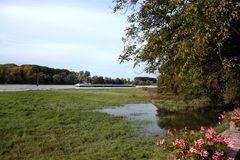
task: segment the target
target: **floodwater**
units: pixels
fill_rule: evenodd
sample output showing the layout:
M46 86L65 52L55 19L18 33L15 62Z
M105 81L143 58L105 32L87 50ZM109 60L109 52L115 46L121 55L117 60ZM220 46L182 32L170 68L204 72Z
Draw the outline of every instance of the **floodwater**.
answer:
M34 85L0 85L0 91L19 91L34 90L42 90L57 89L73 89L76 87L73 85L38 85L40 86Z
M108 89L125 88L133 88L131 87L75 87L75 85L38 85L40 86L34 85L26 85L18 84L20 85L10 84L3 84L5 85L0 85L0 92L9 91L18 91L35 90L42 90L59 89ZM136 86L136 88L154 88L157 86Z
M134 122L132 124L139 135L144 136L166 136L167 130L171 128L180 129L187 127L190 129L200 129L201 126L208 127L216 125L218 122L218 116L219 112L215 111L203 110L195 111L191 111L179 113L167 113L158 109L157 107L150 103L148 104L128 104L120 107L108 108L101 109L96 111L103 112L117 116L122 116Z
M158 122L159 118L157 115L157 109L153 104L149 103L150 104L128 104L121 107L111 108L106 108L98 110L98 111L108 113L117 116L122 116L127 118L131 120L136 122L138 121L141 123L133 123L134 127L137 128L138 128L138 133L141 135L164 135L166 134L166 130L165 129L158 126ZM140 126L140 130L139 128Z

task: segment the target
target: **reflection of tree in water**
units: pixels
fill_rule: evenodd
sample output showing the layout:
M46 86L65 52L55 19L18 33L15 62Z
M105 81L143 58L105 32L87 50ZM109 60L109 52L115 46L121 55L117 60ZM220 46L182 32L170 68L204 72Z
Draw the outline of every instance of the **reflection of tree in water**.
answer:
M157 115L159 118L158 124L160 128L169 129L167 128L172 128L181 129L187 126L188 127L191 129L198 129L202 126L204 126L208 127L216 125L218 122L218 112L208 111L210 110L206 111L202 110L203 111L197 111L179 112L169 113L162 111L159 108L158 111Z

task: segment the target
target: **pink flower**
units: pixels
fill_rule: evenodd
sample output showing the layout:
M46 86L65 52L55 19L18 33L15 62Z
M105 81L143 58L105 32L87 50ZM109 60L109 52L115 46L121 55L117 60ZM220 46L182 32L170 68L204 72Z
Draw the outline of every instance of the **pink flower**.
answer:
M161 139L163 140L160 140L160 145L163 145L165 143L165 139Z
M231 113L231 117L229 117L233 120L235 120L240 121L240 109L236 109Z
M205 131L204 127L202 126L201 125L200 133L204 133Z
M235 160L235 158L229 157L228 160Z
M240 109L236 109L231 113L231 117L229 117L233 120L235 120L240 121Z
M231 116L231 119L234 120L239 120L240 118L240 117L235 116Z
M234 147L234 143L231 138L229 138L225 137L223 140L228 146L229 147Z
M208 141L208 144L209 146L213 146L214 144L212 141Z
M201 138L201 139L196 140L198 141L194 141L195 145L199 146L199 147L203 145L204 144L205 144L204 140Z
M191 145L189 150L192 154L193 153L197 154L203 157L206 157L210 154L206 151L199 151L193 147Z
M192 153L194 153L199 155L203 157L206 157L210 154L206 151L200 151L194 148L195 147L190 147L190 150L188 150Z
M168 129L167 134L168 136L172 136L173 134L172 130L170 129Z
M202 157L206 157L210 154L206 151L202 151L201 154Z
M185 141L182 139L176 139L174 143L173 141L173 145L176 146L178 145L181 149L182 148L185 146Z
M220 160L220 159L217 155L213 155L212 158L214 160Z
M220 137L215 137L214 139L215 141L220 143L224 142L224 139Z
M228 147L232 147L230 148L235 147L235 144L233 142L229 142L231 143L228 143Z
M212 138L212 135L208 133L207 134L206 132L205 137L208 139Z
M208 129L208 133L212 135L217 133L215 131L213 128L209 128L211 129Z
M190 135L194 135L195 133L194 129L193 131L192 129L190 132Z
M201 155L202 154L201 151L197 151L197 153L195 154Z
M189 151L192 153L197 153L197 150L193 147L191 145Z
M161 146L165 143L165 139L163 139L158 141L157 140L156 145Z
M216 152L215 154L219 157L223 156L224 154L224 152L222 151L220 152Z

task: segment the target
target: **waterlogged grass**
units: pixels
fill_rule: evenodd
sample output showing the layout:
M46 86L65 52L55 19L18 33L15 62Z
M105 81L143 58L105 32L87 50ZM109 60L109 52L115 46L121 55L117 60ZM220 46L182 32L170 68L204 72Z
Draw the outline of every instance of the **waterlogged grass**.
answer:
M158 98L160 99L152 99L152 103L156 106L163 111L168 112L186 112L198 110L207 109L212 109L213 107L216 108L215 106L209 106L205 103L198 100L194 101L190 103L187 103L181 100L177 100L167 99L162 99Z
M215 108L215 110L217 106L211 106L209 105L209 101L206 99L198 99L190 101L185 101L183 95L175 95L171 93L161 93L157 94L157 88L145 88L145 90L149 93L151 101L154 105L158 107L159 109L160 110L167 113L175 112L176 113L190 111L202 110L207 109L207 110Z
M161 151L154 144L156 138L150 137L140 137L136 135L128 120L121 117L115 117L104 113L94 112L91 110L112 106L116 106L131 103L145 103L149 101L146 91L139 89L109 89L104 90L60 90L10 92L0 93L0 159L78 159L160 159L165 157Z

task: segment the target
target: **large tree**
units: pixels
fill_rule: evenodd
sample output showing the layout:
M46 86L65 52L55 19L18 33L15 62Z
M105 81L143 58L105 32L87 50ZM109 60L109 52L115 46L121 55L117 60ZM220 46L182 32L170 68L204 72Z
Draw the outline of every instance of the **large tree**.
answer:
M228 101L235 99L239 95L240 87L239 81L240 77L240 3L239 0L114 0L115 6L113 11L125 11L129 13L128 20L129 25L126 29L126 35L123 39L125 46L122 54L120 57L120 62L132 60L136 63L147 63L146 72L159 72L164 85L168 85L177 91L181 91L189 97L196 98L205 95L217 103L222 101L224 94Z

